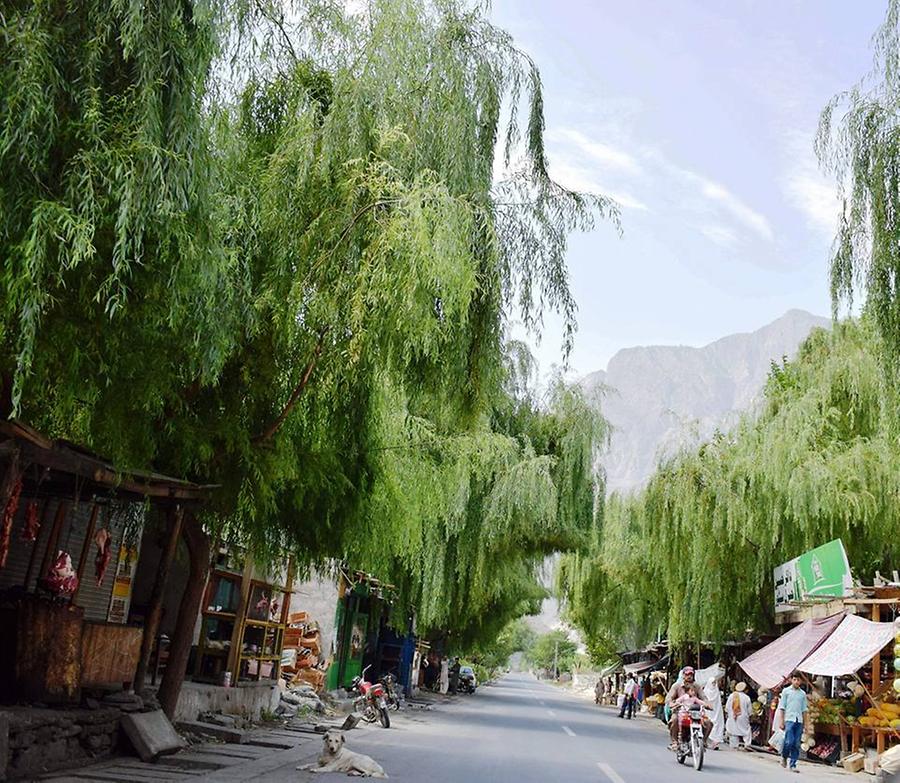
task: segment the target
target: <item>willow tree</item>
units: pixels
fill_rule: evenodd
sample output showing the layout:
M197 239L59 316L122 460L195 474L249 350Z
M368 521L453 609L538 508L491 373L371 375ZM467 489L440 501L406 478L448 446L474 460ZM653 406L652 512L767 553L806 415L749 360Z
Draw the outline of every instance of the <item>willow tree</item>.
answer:
M246 276L239 303L245 318L240 336L216 383L199 385L160 452L172 468L224 484L221 515L230 535L244 537L274 551L291 549L306 557L365 555L383 545L385 520L372 527L369 496L379 492L383 455L397 446L382 430L402 410L404 430L415 421L454 452L472 429L482 439L480 424L501 390L504 322L511 312L535 327L544 306L561 309L573 328L574 310L563 261L568 232L591 227L595 215L611 212L607 200L568 192L549 179L543 147L540 81L535 65L477 12L458 4L386 0L355 18L323 15L316 3L301 7L292 24L263 15L255 23L272 26L272 40L289 42L249 76L234 101L217 107L214 124L221 193L216 223ZM494 179L498 146L509 162L505 179Z
M575 619L594 618L596 632L623 633L632 614L651 634L658 622L675 642L724 639L742 635L749 628L767 630L773 622L773 568L780 563L835 538L842 538L856 577L869 581L876 570L889 568L899 557L897 501L900 494L900 454L892 427L893 393L881 369L878 329L868 323L837 324L833 334L818 330L807 339L795 360L773 368L766 386L764 406L758 416L748 416L732 433L719 434L699 449L681 454L662 465L639 494L609 502L601 535L590 550L567 561L562 583Z
M511 619L539 611L541 600L548 595L541 576L545 560L551 553L585 546L595 523L595 501L603 492L602 475L596 468L598 453L606 438L606 423L577 389L558 384L547 399L505 396L495 403L494 416L465 432L440 434L428 421L413 417L402 399L395 398L383 423L383 442L363 536L350 542L348 557L399 586L399 614L414 608L421 632L443 634L458 651L492 640Z
M536 328L545 306L563 311L571 335L575 313L563 263L567 235L614 211L607 200L566 191L549 178L544 150L541 87L537 68L480 10L461 3L385 0L350 18L327 2L299 2L286 20L272 3L81 4L63 19L48 4L16 4L3 15L3 233L2 361L11 410L51 432L79 440L112 456L122 466L146 466L220 485L213 522L263 548L329 552L358 518L372 480L374 432L385 387L403 395L413 413L448 433L483 417L501 382L502 329L510 312ZM502 178L493 176L497 157L507 160Z
M209 86L210 66L218 50L214 5L166 0L148 5L84 0L64 6L46 2L5 2L0 18L0 409L5 417L14 412L66 434L107 417L121 455L145 439L153 416L192 379L213 383L232 347L235 313L225 304L235 280L232 262L215 233L208 135L201 101Z
M844 209L835 241L831 267L831 284L835 313L840 304L852 305L855 294L861 290L865 298L865 307L871 314L880 332L889 369L896 372L900 355L900 227L900 69L900 2L889 0L885 21L874 37L875 54L873 72L853 88L836 96L823 111L816 146L821 162L837 177L844 199Z

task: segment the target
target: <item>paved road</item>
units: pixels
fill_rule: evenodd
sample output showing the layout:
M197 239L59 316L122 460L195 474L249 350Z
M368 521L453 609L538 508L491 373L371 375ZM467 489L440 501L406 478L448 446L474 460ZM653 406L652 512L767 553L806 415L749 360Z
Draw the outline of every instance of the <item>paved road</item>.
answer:
M719 780L729 783L756 783L760 781L805 779L817 781L849 779L845 774L818 766L802 764L802 775L795 776L783 771L771 757L725 750L708 753L703 772L677 765L673 754L666 749L666 736L661 726L647 719L619 720L616 714L523 674L513 674L470 697L460 697L451 704L423 712L407 711L388 732L376 726L347 733L348 747L371 755L384 766L391 779L403 783L545 783L562 780L566 783L638 783ZM284 770L265 776L267 781L325 780L342 778L315 776Z

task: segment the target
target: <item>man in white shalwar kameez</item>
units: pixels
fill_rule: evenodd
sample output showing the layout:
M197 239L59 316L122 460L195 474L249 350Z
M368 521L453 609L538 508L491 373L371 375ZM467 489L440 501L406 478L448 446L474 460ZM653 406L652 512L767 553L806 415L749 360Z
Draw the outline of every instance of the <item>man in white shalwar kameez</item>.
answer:
M750 723L750 717L752 709L752 703L746 692L746 684L742 681L735 686L734 692L729 696L725 706L726 724L726 730L729 736L729 743L732 748L738 748L739 739L743 742L745 749L750 749L752 735Z
M712 723L712 728L708 740L712 749L716 749L725 739L725 719L722 704L721 693L718 684L718 678L714 676L709 679L704 688L704 693L705 699L713 706L709 712L709 716Z

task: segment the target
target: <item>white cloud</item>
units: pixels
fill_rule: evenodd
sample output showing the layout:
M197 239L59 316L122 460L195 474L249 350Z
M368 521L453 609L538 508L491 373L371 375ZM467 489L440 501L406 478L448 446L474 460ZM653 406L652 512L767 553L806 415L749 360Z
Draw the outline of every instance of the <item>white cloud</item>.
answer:
M804 213L810 226L830 238L834 237L837 229L840 212L840 204L836 187L824 177L800 171L796 171L789 174L784 181L784 187L787 194L796 207Z
M606 167L614 168L629 173L637 173L641 170L635 158L630 154L618 148L589 138L576 129L563 127L549 131L547 137L549 141L553 142L565 140L573 144L580 152Z
M552 177L563 186L572 190L591 193L605 196L614 200L624 209L648 211L648 206L638 198L628 192L607 187L597 181L583 168L572 164L562 156L555 156L551 161L550 172Z
M751 208L735 195L719 184L710 180L703 180L702 193L708 198L719 203L737 219L767 241L772 241L774 237L774 232L765 216Z
M718 225L706 225L700 227L701 233L713 242L723 247L731 247L737 243L738 238L734 231L724 226Z
M623 209L650 211L647 203L663 202L656 211L670 212L670 217L694 228L716 244L731 247L749 238L769 242L775 241L775 234L768 218L718 181L677 164L657 147L636 147L629 149L626 144L601 141L574 127L563 127L550 130L547 135L552 174L559 182L573 189L604 194L616 200ZM605 130L604 134L618 140L625 137L614 126Z
M813 151L812 134L795 131L786 133L787 142L786 147L787 171L781 182L782 189L790 202L803 213L809 226L829 240L833 239L836 233L841 210L841 203L836 183L822 174L819 169Z
M751 230L761 238L770 242L774 240L774 233L768 220L765 216L748 205L741 199L721 184L703 175L670 163L661 158L665 166L686 184L698 193L701 197L715 206L720 207L730 214L733 218Z

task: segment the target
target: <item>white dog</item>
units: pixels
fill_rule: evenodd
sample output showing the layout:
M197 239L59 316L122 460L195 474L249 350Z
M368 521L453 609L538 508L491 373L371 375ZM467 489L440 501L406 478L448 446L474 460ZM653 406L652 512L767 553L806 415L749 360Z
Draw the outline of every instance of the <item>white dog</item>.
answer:
M297 769L308 770L314 773L337 772L344 772L353 776L380 778L388 778L382 767L370 757L360 753L354 752L344 747L345 738L342 733L335 731L327 731L323 738L324 749L317 761L317 766L310 764L296 767Z

